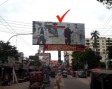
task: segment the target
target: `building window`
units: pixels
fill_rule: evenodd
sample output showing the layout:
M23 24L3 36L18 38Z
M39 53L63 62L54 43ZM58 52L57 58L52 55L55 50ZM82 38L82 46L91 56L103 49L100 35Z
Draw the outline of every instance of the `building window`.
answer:
M102 53L105 54L105 52Z
M98 53L100 50L100 49L96 49Z
M105 48L105 46L102 46L102 48Z
M86 45L90 45L90 43L86 43Z
M99 42L99 40L96 41Z
M102 45L105 45L103 42Z
M89 40L86 40L86 42L89 42Z

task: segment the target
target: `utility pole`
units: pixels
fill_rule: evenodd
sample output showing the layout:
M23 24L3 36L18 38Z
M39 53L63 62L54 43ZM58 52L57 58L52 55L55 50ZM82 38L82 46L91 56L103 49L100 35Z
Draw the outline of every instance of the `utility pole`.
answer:
M61 59L61 51L58 51L58 63L60 66L62 62Z

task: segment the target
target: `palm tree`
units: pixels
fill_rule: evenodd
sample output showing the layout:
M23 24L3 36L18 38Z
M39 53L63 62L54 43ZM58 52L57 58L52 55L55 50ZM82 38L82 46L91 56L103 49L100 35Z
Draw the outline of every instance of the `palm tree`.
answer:
M92 37L91 38L93 41L93 48L95 51L96 53L97 45L97 40L99 37L99 32L96 30L92 32L91 35Z

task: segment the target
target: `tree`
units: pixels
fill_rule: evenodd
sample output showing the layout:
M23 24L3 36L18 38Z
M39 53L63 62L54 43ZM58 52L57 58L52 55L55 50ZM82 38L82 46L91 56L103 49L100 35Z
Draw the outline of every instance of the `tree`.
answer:
M72 54L72 69L76 70L84 68L84 65L86 61L85 61L83 57L84 57L83 52L78 51L74 51Z
M108 52L108 59L112 59L112 46L110 46L107 48Z
M18 54L18 50L17 52L16 47L10 45L10 43L5 43L2 41L0 41L0 60L3 62L1 63L8 62L8 57L10 56L16 58L17 58Z
M96 53L97 47L97 40L99 37L99 35L98 30L97 32L96 30L92 32L91 35L92 37L91 38L93 41L93 47Z
M112 0L96 0L99 2L103 4L104 6L105 4L107 9L111 9L112 7Z
M85 64L88 64L88 68L91 68L89 69L99 67L100 63L101 56L100 56L96 54L95 53L92 49L88 48L87 49L86 48L84 52L77 52L75 50L72 54L72 58L73 56L72 61L72 66L73 70L83 69Z
M100 62L100 68L103 68L103 70L106 66L105 62Z

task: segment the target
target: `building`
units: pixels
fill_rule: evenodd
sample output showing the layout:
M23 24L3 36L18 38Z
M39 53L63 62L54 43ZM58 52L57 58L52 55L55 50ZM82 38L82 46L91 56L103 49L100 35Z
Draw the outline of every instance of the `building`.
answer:
M97 49L96 50L98 54L102 57L102 61L106 61L104 60L107 59L107 53L108 51L107 50L108 46L112 46L112 38L100 37L101 38L97 39ZM93 40L89 38L86 38L85 42L86 40L85 45L87 48L90 48L94 50L93 47Z
M71 56L73 51L64 51L64 62L65 62L67 66L68 63L70 67L71 66L72 60L72 56Z
M101 61L105 62L105 59L106 61L108 54L107 56L108 51L107 50L108 46L112 46L112 38L100 37L101 38L97 39L97 45L98 43L97 48L96 50L98 54L102 57L102 60ZM71 62L72 56L71 55L73 51L64 51L64 55L65 61L69 63L70 66L72 62L72 60ZM85 43L86 48L90 48L94 50L93 47L93 40L90 38L86 38Z

